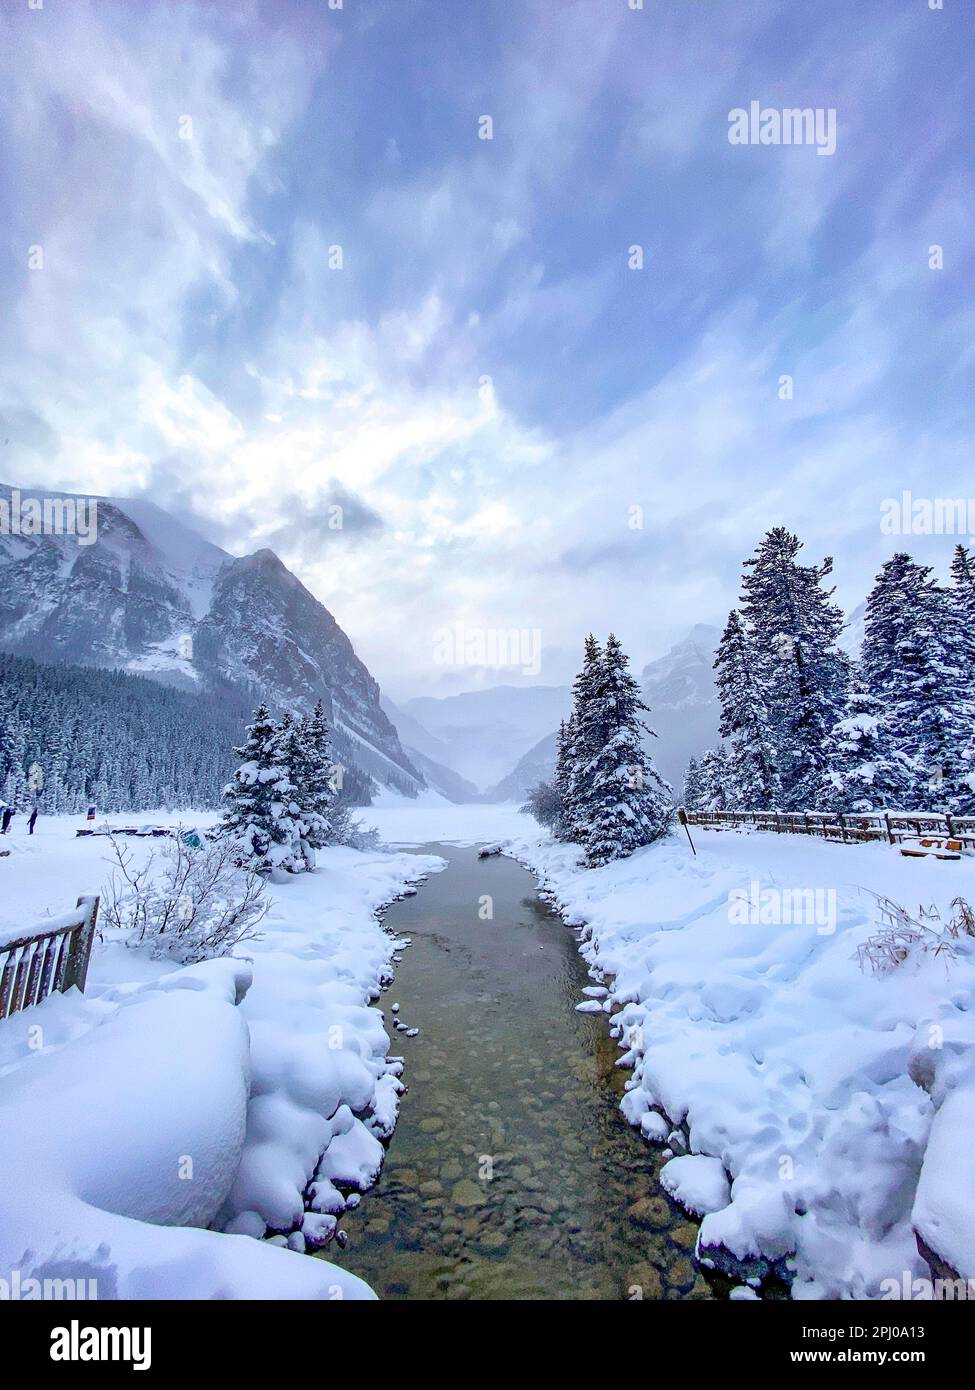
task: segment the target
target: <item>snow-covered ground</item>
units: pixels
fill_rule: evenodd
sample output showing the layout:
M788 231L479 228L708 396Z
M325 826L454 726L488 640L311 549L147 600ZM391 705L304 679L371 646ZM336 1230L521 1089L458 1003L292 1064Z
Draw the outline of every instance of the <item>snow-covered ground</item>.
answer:
M834 846L803 837L694 831L698 857L676 836L602 869L580 871L572 847L554 844L514 807L388 800L363 814L392 845L507 841L582 933L595 983L581 1007L611 1011L632 1072L623 1110L649 1139L673 1150L662 1181L703 1219L699 1254L759 1280L768 1265L789 1268L795 1297L896 1297L930 1272L916 1251L915 1226L938 1257L966 1278L975 1278L975 940L962 936L940 955L917 951L884 977L863 973L855 949L878 928L877 892L912 908L975 898L975 861L908 860L886 846ZM0 1274L97 1278L100 1297L367 1297L366 1286L334 1265L295 1254L326 1235L345 1205L335 1186L368 1188L382 1156L378 1140L394 1123L399 1084L376 999L396 948L373 914L420 872L436 871L443 861L404 853L330 850L315 873L272 888L274 909L240 959L174 970L110 940L96 949L86 996L59 996L0 1024ZM0 934L72 907L78 894L99 891L107 874L105 841L73 838L77 821L65 818L7 838L1 867ZM289 1233L290 1250L251 1238L267 1228ZM303 1211L311 1179L317 1212ZM141 856L153 842L132 841Z
M362 820L378 828L384 841L391 845L421 845L439 843L464 845L477 844L522 834L534 824L529 818L521 814L515 804L474 803L470 804L453 804L433 793L427 793L415 802L386 792L376 803L362 812Z
M975 939L963 936L942 954L914 952L886 976L863 973L855 949L878 928L877 892L913 910L934 903L947 915L957 894L975 903L975 860L908 859L886 845L839 846L801 837L694 830L698 856L677 835L609 866L588 872L577 869L573 848L532 836L514 840L511 852L535 870L569 923L584 926L583 954L610 992L582 1004L614 1011L627 1064L634 1066L623 1110L648 1138L681 1153L681 1125L693 1156L678 1156L663 1169L665 1184L703 1219L698 1253L720 1265L730 1252L754 1280L776 1261L794 1273L794 1297L902 1297L914 1278L931 1279L918 1253L911 1220L936 1255L967 1279L975 1278Z
M324 1261L298 1257L329 1234L346 1204L333 1183L365 1189L374 1181L383 1155L379 1141L394 1125L400 1088L381 1014L368 1003L378 997L395 948L373 914L421 872L435 871L443 861L404 854L333 849L321 854L318 871L270 888L274 903L257 939L240 948L240 958L175 969L109 939L96 946L84 998L73 991L0 1022L0 1277L97 1279L97 1297L370 1297L363 1282ZM79 893L99 892L108 874L106 840L75 838L78 818L41 819L35 837L14 833L2 843L12 854L0 862L0 937L72 907ZM207 822L208 816L168 816L113 817L118 822ZM153 841L132 840L139 858L151 852ZM306 1214L303 1193L314 1178L312 1212ZM269 1228L284 1233L275 1242L254 1240Z

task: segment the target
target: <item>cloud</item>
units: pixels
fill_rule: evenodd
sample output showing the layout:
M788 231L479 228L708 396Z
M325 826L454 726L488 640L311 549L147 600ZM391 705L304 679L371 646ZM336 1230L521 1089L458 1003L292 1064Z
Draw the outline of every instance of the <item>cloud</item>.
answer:
M0 113L10 135L0 155L6 199L0 286L10 307L0 361L5 376L5 480L155 498L235 553L271 544L333 611L375 673L409 692L479 680L477 672L434 670L434 633L447 622L541 632L543 681L560 681L584 631L618 629L641 666L697 621L720 622L737 595L739 564L770 523L799 529L813 555L835 550L842 599L855 604L884 556L878 500L901 489L967 491L975 312L959 288L973 269L964 72L952 16L892 12L882 0L826 0L801 18L780 0L708 9L595 3L496 5L463 17L421 0L406 18L392 6L353 16L314 5L78 2L8 16ZM727 142L727 111L750 100L838 106L841 142L830 160L804 148L733 149ZM630 272L625 255L634 241L646 247L646 270ZM945 245L946 271L928 270L930 243ZM477 140L477 117L494 116L495 140ZM27 269L27 247L43 247L44 270Z

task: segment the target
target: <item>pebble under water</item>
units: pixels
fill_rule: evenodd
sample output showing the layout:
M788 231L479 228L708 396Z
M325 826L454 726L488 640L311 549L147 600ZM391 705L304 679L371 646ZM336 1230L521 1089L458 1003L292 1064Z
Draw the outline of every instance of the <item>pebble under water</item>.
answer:
M344 1251L330 1246L325 1256L366 1280L381 1298L446 1299L701 1299L713 1293L692 1258L697 1226L663 1192L657 1178L663 1158L627 1124L618 1108L627 1073L614 1065L619 1053L603 1015L575 1011L590 980L573 932L537 897L531 876L508 857L478 859L476 849L431 844L423 849L448 859L450 866L387 911L387 928L413 939L382 1002L395 1053L405 1055L408 1088L379 1183L341 1221L350 1239ZM392 1028L394 1001L404 1024L421 1030L412 1040ZM483 920L485 896L490 898L494 918Z

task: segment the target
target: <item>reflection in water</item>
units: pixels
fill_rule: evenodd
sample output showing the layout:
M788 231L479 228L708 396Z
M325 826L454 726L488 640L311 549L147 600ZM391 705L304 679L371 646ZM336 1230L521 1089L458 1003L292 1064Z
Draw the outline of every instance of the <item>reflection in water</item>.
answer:
M508 858L478 860L476 850L437 846L423 847L450 860L450 867L388 911L387 925L413 940L382 1006L400 1002L400 1019L421 1031L414 1040L393 1032L393 1051L405 1054L408 1090L379 1184L343 1220L350 1242L344 1253L331 1246L327 1256L367 1280L381 1297L465 1299L710 1297L709 1287L691 1260L697 1227L663 1193L656 1178L662 1161L617 1110L626 1075L614 1066L618 1053L603 1017L574 1011L589 980L572 932L529 890L529 875ZM493 906L493 919L479 916Z

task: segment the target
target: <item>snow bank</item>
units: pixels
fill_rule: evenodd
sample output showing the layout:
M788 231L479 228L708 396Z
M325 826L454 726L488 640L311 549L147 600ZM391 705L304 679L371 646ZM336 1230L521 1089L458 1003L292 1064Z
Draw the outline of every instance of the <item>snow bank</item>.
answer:
M975 1040L975 942L961 940L955 960L919 954L882 978L862 973L855 948L878 927L874 891L914 908L935 902L945 910L957 894L975 902L975 861L907 860L885 845L835 846L800 837L694 831L699 857L674 837L599 870L580 871L573 848L544 840L513 840L509 851L536 871L567 923L583 926L581 949L597 982L605 984L625 1065L633 1067L622 1109L653 1142L670 1142L675 1124L691 1154L665 1165L662 1181L692 1210L703 1214L698 1255L751 1280L777 1269L790 1277L795 1298L880 1297L884 1280L931 1276L918 1253L913 1226L942 1258L966 1277L975 1272L975 1173L970 1156L975 1117L975 1072L966 1061ZM811 912L803 921L786 911L775 921L774 903L788 904L790 890L806 893ZM773 910L741 911L754 900Z
M910 1059L911 1076L930 1093L935 1110L911 1216L914 1229L937 1263L936 1274L975 1280L975 1158L972 1153L975 1136L975 1047L967 1020L950 1017L924 1021L917 1029ZM954 947L971 962L975 957L975 942L962 940Z
M374 914L418 874L444 867L434 858L332 849L321 853L319 870L276 886L260 940L245 943L247 959L224 959L173 971L109 939L93 953L85 998L72 990L0 1023L0 1267L40 1278L65 1273L97 1280L99 1298L370 1298L368 1286L330 1264L297 1255L328 1241L347 1202L338 1187L363 1190L376 1180L398 1107L400 1064L386 1062L389 1043L380 1011L369 1007L390 975L395 942L383 932ZM73 838L73 823L66 820L4 865L5 914L40 918L40 900L54 876L78 891L96 891L106 872L104 845ZM271 1230L277 1243L254 1239Z
M306 1187L320 1179L362 1190L376 1181L384 1152L376 1136L388 1136L395 1122L399 1098L398 1064L386 1062L390 1042L379 1011L369 1007L391 975L395 941L381 930L374 913L399 894L408 879L443 868L442 859L335 848L320 852L317 873L300 875L276 889L274 906L261 927L261 940L246 944L254 963L254 982L240 1009L250 1028L252 1081L247 1130L239 1171L221 1213L221 1222L237 1230L244 1215L256 1214L272 1232L300 1234L303 1228ZM333 1199L317 1211L341 1211ZM350 1163L352 1149L369 1158ZM316 1245L318 1230L314 1222L307 1229Z
M28 1278L70 1277L96 1281L97 1298L329 1297L336 1285L346 1297L369 1297L366 1287L340 1271L309 1261L282 1264L281 1252L264 1243L223 1237L205 1229L215 1218L233 1182L243 1149L248 1105L249 1052L246 1022L236 1006L235 973L217 968L210 980L199 966L190 982L143 987L80 1037L38 1055L0 1078L0 1193L0 1267ZM77 1009L78 997L53 1000L0 1026L0 1036L13 1027L58 1025L59 1005Z

